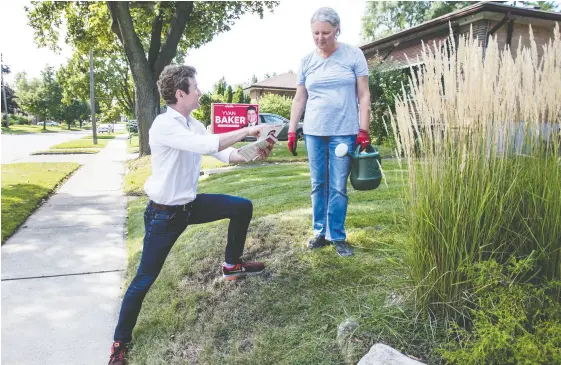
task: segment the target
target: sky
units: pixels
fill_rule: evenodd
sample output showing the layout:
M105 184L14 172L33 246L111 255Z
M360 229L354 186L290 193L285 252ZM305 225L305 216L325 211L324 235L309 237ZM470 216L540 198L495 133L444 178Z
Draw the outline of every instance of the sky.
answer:
M227 82L232 85L248 82L255 74L260 81L266 73L281 73L297 70L301 58L315 48L310 29L310 18L317 9L323 6L333 7L341 17L341 34L338 41L354 45L360 45L361 20L366 2L362 0L335 1L331 0L322 1L312 0L301 1L285 0L270 13L265 13L262 20L256 15L245 14L237 21L230 31L218 35L210 42L197 49L191 50L185 58L185 63L194 66L197 70L197 80L202 91L207 93L221 77L225 77ZM47 64L57 67L65 63L71 55L71 49L61 41L62 52L58 54L46 49L40 49L34 44L33 31L28 24L24 7L30 1L3 1L0 17L0 50L3 54L4 63L10 66L12 73L6 78L8 83L12 82L16 72L25 71L29 77L37 77Z

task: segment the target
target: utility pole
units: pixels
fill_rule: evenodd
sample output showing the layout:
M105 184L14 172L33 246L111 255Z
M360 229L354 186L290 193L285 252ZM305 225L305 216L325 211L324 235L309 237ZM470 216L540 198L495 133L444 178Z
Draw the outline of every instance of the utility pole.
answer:
M92 124L93 140L93 144L97 146L97 133L95 117L95 108L94 85L93 62L93 51L90 50L90 100L91 118Z
M4 83L3 77L4 71L3 66L4 68L3 61L3 56L4 55L0 54L0 64L1 84L2 90L4 103L6 123L6 127L9 128L9 123L8 106L6 96L6 87Z

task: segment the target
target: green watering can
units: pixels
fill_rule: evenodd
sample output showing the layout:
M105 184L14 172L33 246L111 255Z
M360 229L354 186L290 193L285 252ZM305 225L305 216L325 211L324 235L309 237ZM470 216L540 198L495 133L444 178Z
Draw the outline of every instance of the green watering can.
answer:
M351 184L355 190L372 190L377 188L380 184L382 180L381 159L379 152L373 145L368 145L361 154L359 144L353 153L348 153L348 148L346 144L341 144L336 147L335 154L340 157L347 155L351 158L351 171L350 176Z

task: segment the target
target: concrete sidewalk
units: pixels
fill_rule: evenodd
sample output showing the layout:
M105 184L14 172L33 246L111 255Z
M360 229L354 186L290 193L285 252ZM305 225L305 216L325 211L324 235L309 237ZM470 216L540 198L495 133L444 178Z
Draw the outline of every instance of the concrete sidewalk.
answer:
M125 233L126 217L126 198L122 191L122 183L126 156L126 136L119 136L113 140L97 155L83 157L84 165L39 209L26 221L20 230L2 246L2 346L1 363L6 365L83 364L103 364L107 363L121 298L123 276L126 263ZM25 159L30 162L52 160L52 156L34 156Z

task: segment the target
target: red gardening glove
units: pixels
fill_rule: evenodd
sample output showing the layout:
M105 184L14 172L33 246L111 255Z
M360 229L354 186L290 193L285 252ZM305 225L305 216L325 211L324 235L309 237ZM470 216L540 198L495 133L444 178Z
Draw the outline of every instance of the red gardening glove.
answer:
M290 152L295 156L297 155L296 150L297 146L297 142L296 133L294 132L288 132L288 143L287 145Z
M363 129L360 129L357 138L356 137L355 148L359 145L361 146L361 151L365 149L369 144L370 146L370 137L369 132Z

